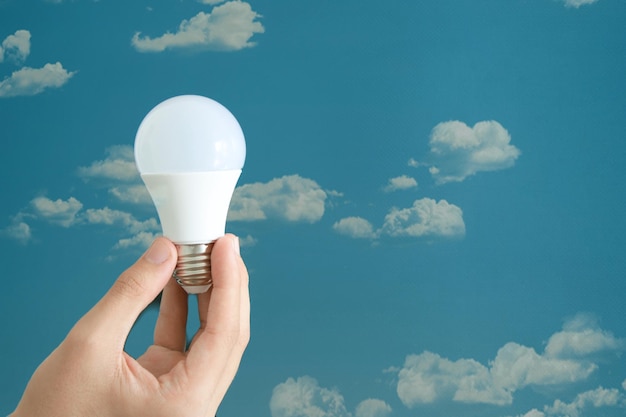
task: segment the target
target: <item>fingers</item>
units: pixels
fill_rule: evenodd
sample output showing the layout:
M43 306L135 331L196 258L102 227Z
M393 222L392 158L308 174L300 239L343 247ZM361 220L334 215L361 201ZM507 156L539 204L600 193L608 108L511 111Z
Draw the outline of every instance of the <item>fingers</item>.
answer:
M237 368L249 336L249 299L247 291L247 272L239 254L238 238L227 234L216 242L211 255L213 285L209 293L199 295L198 303L200 308L207 308L200 312L201 322L204 327L197 335L187 357L187 367L189 378L198 382L198 386L212 385L215 392L222 391L222 387L215 384L227 377L226 388L232 379L231 370ZM202 319L206 314L206 320Z
M239 257L239 270L242 278L240 292L241 296L240 307L240 332L238 341L235 345L228 359L220 381L218 383L214 397L219 400L223 399L235 376L239 367L244 351L249 341L250 335L250 308L249 285L248 274L245 266L243 260Z
M188 298L187 294L173 278L171 278L163 291L158 318L156 323L154 335L154 344L169 349L183 352L186 345L186 330Z
M93 337L100 337L102 344L112 345L122 349L129 332L140 313L154 299L167 283L174 269L177 257L175 247L168 239L160 237L156 239L143 256L132 266L123 272L107 293L76 325L75 331L81 331L82 329Z

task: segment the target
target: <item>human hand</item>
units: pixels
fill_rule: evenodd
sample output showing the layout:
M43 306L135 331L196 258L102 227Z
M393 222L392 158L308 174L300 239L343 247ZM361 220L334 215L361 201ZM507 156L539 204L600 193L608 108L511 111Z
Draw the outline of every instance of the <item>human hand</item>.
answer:
M166 238L157 238L147 252L132 266L122 274L103 298L75 325L66 338L38 368L31 379L12 417L143 417L213 417L234 377L249 339L249 302L247 270L239 254L239 243L236 237L227 234L216 242L211 253L213 285L209 292L198 295L200 326L186 351L187 294L171 277L177 257L174 245ZM163 293L154 335L154 344L136 360L123 351L126 339L137 317L163 288Z

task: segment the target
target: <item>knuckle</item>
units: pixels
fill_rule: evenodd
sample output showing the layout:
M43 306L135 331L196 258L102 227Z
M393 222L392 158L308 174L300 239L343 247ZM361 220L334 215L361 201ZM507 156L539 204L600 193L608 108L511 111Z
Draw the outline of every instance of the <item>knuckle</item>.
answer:
M125 297L129 297L133 298L142 295L146 290L145 285L143 281L139 275L131 270L126 270L114 284L111 288L111 292L117 295Z

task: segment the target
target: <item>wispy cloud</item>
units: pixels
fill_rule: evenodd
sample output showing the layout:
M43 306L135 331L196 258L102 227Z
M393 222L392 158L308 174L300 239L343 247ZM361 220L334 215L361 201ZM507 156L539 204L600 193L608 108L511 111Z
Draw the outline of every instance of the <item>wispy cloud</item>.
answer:
M304 376L296 378L289 378L284 382L279 384L274 388L270 402L271 417L352 417L353 415L346 407L344 398L338 390L321 387L316 379L309 376ZM363 401L356 406L354 417L388 417L393 409L383 400L370 398Z
M375 239L382 236L418 238L458 238L465 235L465 225L461 208L444 200L437 201L429 198L422 198L413 202L412 206L405 208L391 208L385 217L382 226L376 230L368 220L358 217L349 217L341 219L333 225L333 229L340 234L355 238L366 238Z
M625 347L626 340L615 337L611 332L600 328L594 316L582 312L564 323L563 328L550 337L542 354L532 348L513 342L507 343L498 350L496 357L485 365L476 360L468 358L452 360L428 351L407 356L403 367L384 370L397 376L397 394L401 402L409 409L437 402L454 402L462 404L487 404L503 407L512 405L516 392L527 387L549 387L551 392L562 392L565 388L581 386L600 366L619 356ZM317 380L310 376L289 379L274 388L270 402L271 417L389 417L393 410L384 400L372 398L360 402L352 413L346 406L344 398L337 388L330 389L320 386ZM593 409L608 408L626 408L626 394L618 388L597 387L577 394L571 401L553 400L551 404L531 410L516 417L584 417ZM626 391L626 379L621 386Z
M406 175L399 176L389 179L388 184L382 189L386 192L392 192L400 190L404 190L408 189L417 188L418 184L415 179Z
M390 416L393 410L392 410L391 406L384 401L383 400L370 398L365 400L358 404L355 411L355 417L386 417Z
M10 224L3 229L0 230L0 236L11 238L24 245L31 241L32 237L32 233L30 225L25 222L22 215L18 215L13 217Z
M66 70L59 61L55 63L47 63L42 68L23 67L12 72L10 76L5 77L0 83L0 97L33 96L51 88L58 88L66 84L76 73ZM13 34L5 38L0 45L0 64L7 60L17 65L21 65L26 60L30 54L31 42L31 33L27 30L18 30Z
M134 34L131 43L138 52L162 52L168 49L196 48L221 51L233 51L255 46L251 39L255 34L264 32L264 27L257 19L261 17L257 12L253 11L249 3L237 0L227 2L213 8L210 13L201 12L188 20L183 20L180 24L177 31L173 33L169 32L157 37L142 36L141 31ZM221 2L213 1L205 4L216 4Z
M579 315L565 324L562 331L555 333L550 339L543 353L539 354L535 349L512 342L505 344L497 353L495 358L486 366L473 359L465 359L451 360L431 352L409 355L398 373L397 393L401 401L409 408L442 400L470 403L482 403L498 405L508 405L512 403L515 392L528 386L561 386L585 380L597 369L598 365L593 358L602 353L621 351L624 346L624 340L615 338L611 333L598 328L596 323L586 315Z
M83 209L84 204L74 197L70 197L66 200L58 198L54 200L44 196L39 196L30 201L29 205L13 217L11 224L2 230L2 235L15 239L22 243L27 243L32 239L32 235L30 223L37 222L42 222L67 228L83 225L100 225L115 226L126 234L141 235L145 239L132 238L124 238L119 241L116 246L121 247L128 247L133 242L143 244L148 233L153 239L156 233L160 231L159 224L155 218L149 218L145 220L140 220L128 212L107 208L93 208Z
M495 121L485 121L477 123L471 128L461 121L447 121L439 124L433 128L429 142L430 149L429 162L420 164L430 166L430 173L438 184L450 182L459 182L479 172L501 170L513 166L521 151L511 144L511 138L507 130ZM415 160L411 159L415 166Z
M565 402L558 399L551 405L545 405L542 412L536 408L518 417L582 417L587 414L585 410L614 407L626 408L626 395L615 388L607 389L599 386L598 388L578 394L572 402Z
M54 200L41 196L33 199L30 204L32 208L32 213L35 217L43 219L53 224L59 225L66 228L76 224L78 220L77 217L78 212L82 209L83 204L74 197L70 197L66 200L58 199Z
M133 147L126 145L117 145L109 147L105 151L106 155L105 159L92 162L89 166L79 167L78 172L79 176L86 180L91 179L105 179L125 181L138 181L139 175L134 160Z
M392 208L385 218L382 230L383 233L394 237L447 237L449 238L463 236L465 233L465 227L462 210L458 206L449 203L445 200L436 201L429 198L424 198L415 201L411 207L402 209Z
M353 216L341 219L333 225L333 230L340 234L354 238L361 239L374 239L378 237L378 233L370 222L362 217Z
M120 231L121 237L113 247L119 249L134 247L145 248L161 230L156 218L141 219L145 209L152 206L152 200L141 180L134 161L134 153L132 147L127 145L117 145L105 149L105 158L77 168L76 173L86 183L93 187L106 189L113 203L123 204L124 210L105 207L84 208L83 203L73 196L66 199L53 199L43 196L35 197L27 207L11 218L10 224L0 231L0 235L12 238L22 243L27 243L33 239L32 226L37 221L64 227L91 225L105 225ZM230 221L244 221L275 220L293 222L316 223L324 216L326 203L329 197L340 197L341 193L323 190L316 181L296 175L289 175L273 179L266 183L241 184L235 191L228 216ZM254 236L249 235L241 237L241 246L255 246L258 241Z
M30 54L30 43L31 33L27 30L18 30L12 35L10 35L4 39L0 45L0 63L7 59L18 64L22 63Z
M77 171L78 175L86 182L94 182L96 186L101 185L107 188L109 194L119 201L125 203L144 205L151 205L152 201L146 188L141 181L140 176L135 164L133 148L128 145L117 145L109 147L105 151L106 157L102 160L96 160L87 166L79 167Z
M38 94L49 88L58 88L66 84L68 80L74 76L76 72L67 71L60 62L53 64L47 63L41 68L35 68L25 67L13 72L11 76L0 82L0 97L30 96Z
M596 3L599 0L563 0L564 3L566 7L577 8L578 8L584 5L588 5Z
M274 179L266 183L255 183L242 185L235 190L231 204L228 219L232 221L248 221L270 219L277 219L292 222L302 222L313 223L319 221L324 214L327 194L314 180L304 178L298 175L289 175Z

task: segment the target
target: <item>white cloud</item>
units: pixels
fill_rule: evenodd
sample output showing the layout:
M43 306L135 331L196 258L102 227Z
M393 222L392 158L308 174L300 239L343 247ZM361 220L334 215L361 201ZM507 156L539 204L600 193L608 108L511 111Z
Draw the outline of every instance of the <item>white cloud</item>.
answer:
M622 383L622 387L625 391L626 389L626 378Z
M78 225L102 225L113 226L132 236L127 238L123 238L116 244L114 248L124 248L135 246L147 247L146 242L150 243L161 229L157 220L153 217L146 220L139 220L130 213L105 207L101 208L90 208L83 210L83 204L73 196L66 200L60 199L53 200L42 196L33 199L27 208L19 212L12 220L11 224L0 232L4 236L12 238L27 244L32 238L31 226L25 222L28 217L29 221L42 221L67 228Z
M416 188L418 185L417 181L413 178L406 175L401 176L389 179L388 184L384 188L384 192L391 192L400 190L404 190L414 188Z
M580 6L593 4L597 2L599 0L563 0L566 7L568 7L579 8Z
M129 181L138 181L140 177L134 159L134 152L132 147L127 145L116 145L110 147L105 150L107 157L103 160L98 160L93 162L88 167L78 167L78 174L84 179L89 179L93 178L117 180L126 182Z
M22 220L22 216L18 215L13 220L10 225L0 231L0 235L8 237L17 240L19 243L24 244L28 243L32 239L32 234L30 226Z
M451 399L462 402L478 402L502 405L512 403L512 395L504 389L495 385L487 367L472 359L461 359L454 361L444 358L434 353L427 351L421 354L407 356L403 367L398 374L397 392L400 399L407 407L413 407L419 404L432 403L441 399Z
M397 392L401 401L408 407L444 400L471 403L482 403L498 405L507 405L512 403L515 392L529 386L543 386L560 387L587 379L598 367L591 356L601 351L611 350L616 351L622 349L622 343L606 343L608 333L596 328L594 332L586 332L594 326L589 322L577 318L564 324L564 330L575 325L581 335L585 335L585 339L568 337L567 342L568 349L548 350L549 344L543 354L537 353L533 348L510 342L499 349L494 360L487 366L472 359L461 359L453 361L431 352L424 352L418 355L408 355L403 366L398 372ZM557 411L581 408L589 404L600 405L624 403L623 394L617 395L617 390L597 390L579 396L573 403L567 404L556 401L555 405L542 411L531 410L524 417L560 416ZM571 351L576 352L575 357L570 357ZM557 336L568 330L552 335Z
M147 205L152 204L152 200L148 192L146 186L142 184L124 185L114 186L108 189L109 193L113 196L118 200L122 202L134 204Z
M258 242L258 240L252 236L250 235L246 235L248 236L240 236L239 238L239 242L241 247L250 247L255 246Z
M429 143L430 149L430 172L438 184L457 181L462 181L468 177L482 171L492 171L504 169L513 166L520 153L519 149L510 144L511 138L508 132L497 121L482 121L471 127L460 121L451 121L437 124L432 132Z
M321 387L315 379L308 376L304 376L296 379L289 378L284 382L278 385L274 388L270 402L270 411L272 417L348 417L350 416L344 404L344 398L338 391Z
M146 232L140 232L129 238L124 238L119 240L114 247L114 249L127 249L133 247L143 250L147 249L154 240L157 235L156 233Z
M30 53L30 43L31 33L27 30L17 30L14 35L10 35L4 39L0 45L0 63L2 63L6 57L17 63L21 63L27 58Z
M291 222L304 222L313 223L319 221L324 213L327 194L315 181L295 175L290 175L274 179L266 183L255 183L242 185L235 190L228 215L228 219L232 221L240 220L245 221L271 219L279 219Z
M544 410L545 416L556 417L581 417L583 410L591 408L614 407L624 407L626 404L626 397L616 389L606 389L601 386L596 389L587 391L577 395L575 399L569 403L564 402L560 400L556 400L552 406L546 406Z
M600 329L595 318L587 314L579 314L565 323L562 331L551 336L545 349L546 354L553 357L580 357L602 352L604 351L619 350L623 349L625 345L624 339L617 338L609 332Z
M511 392L515 391L530 385L556 385L570 383L586 379L591 373L597 369L597 365L586 361L579 361L556 358L545 355L539 355L533 348L520 345L516 343L511 342L499 349L495 359L491 364L491 373L494 384Z
M36 216L45 219L51 223L59 225L66 228L78 223L77 214L82 208L83 204L75 198L71 197L67 200L58 199L54 201L44 196L35 198L31 202L31 206Z
M214 5L219 4L224 2L226 0L198 0L199 2L203 4Z
M109 147L105 151L106 155L105 159L92 162L89 166L79 167L77 171L79 176L86 181L94 180L99 181L104 181L108 188L108 192L119 201L132 204L151 205L152 201L150 196L145 186L141 181L140 176L135 164L133 147L127 145L117 145Z
M257 20L260 15L253 11L249 3L237 0L228 2L215 7L210 13L201 12L188 20L183 20L175 33L168 32L154 39L148 36L142 36L140 32L135 33L132 39L132 45L140 52L161 52L167 49L186 48L201 48L205 49L231 51L251 47L256 44L250 40L254 34L264 32L264 26Z
M159 231L160 229L159 225L155 218L149 218L148 220L142 221L138 220L130 213L118 210L111 209L107 207L99 209L87 209L81 216L87 223L92 224L117 225L121 226L130 233L135 234L147 231Z
M394 237L459 237L465 235L465 227L462 210L457 206L449 203L445 200L436 201L429 198L424 198L415 201L411 207L402 209L392 208L386 216L382 228L382 233Z
M76 72L69 72L63 68L62 64L58 62L54 64L47 63L43 68L38 69L25 67L13 72L11 76L6 78L0 82L0 97L29 96L38 94L49 88L58 88L64 85Z
M371 223L365 219L358 217L348 217L340 220L333 225L333 229L340 234L355 238L373 239L377 237L377 233L375 232Z
M392 413L392 408L385 402L379 399L366 399L357 405L355 412L355 417L387 417Z

